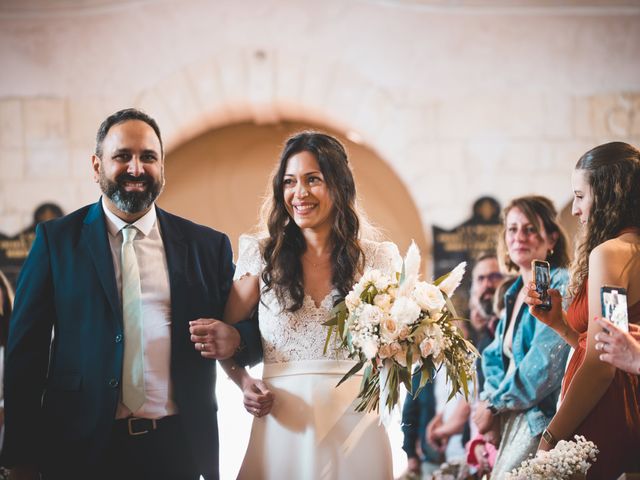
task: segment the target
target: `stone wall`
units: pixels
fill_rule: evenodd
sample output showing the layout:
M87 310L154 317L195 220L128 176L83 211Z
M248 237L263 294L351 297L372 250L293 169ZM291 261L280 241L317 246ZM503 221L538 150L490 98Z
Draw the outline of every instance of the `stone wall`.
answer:
M409 190L428 232L434 223L448 228L468 218L473 200L486 193L505 201L516 195L541 192L564 206L571 198L569 174L579 155L598 143L618 139L640 144L640 9L635 2L551 2L536 8L535 2L341 1L259 1L135 0L107 3L99 1L21 2L8 1L0 7L0 229L10 235L29 225L35 205L52 200L68 211L95 200L100 192L91 180L90 161L96 127L105 116L124 106L140 106L159 120L169 150L208 130L248 119L260 124L289 120L323 124L371 147L388 163Z

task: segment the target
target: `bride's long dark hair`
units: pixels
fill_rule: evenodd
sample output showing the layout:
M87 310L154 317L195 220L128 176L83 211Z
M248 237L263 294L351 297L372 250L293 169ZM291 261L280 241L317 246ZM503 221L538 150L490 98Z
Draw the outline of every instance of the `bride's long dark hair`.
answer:
M344 147L337 139L325 134L311 131L298 133L287 140L272 182L272 193L267 219L268 237L262 246L262 253L265 263L262 275L265 291L273 290L281 305L286 305L286 310L292 312L301 308L304 301L304 292L301 256L307 248L305 240L300 229L290 216L285 205L283 182L285 172L289 158L298 153L306 151L314 155L325 180L333 205L333 224L330 236L331 248L332 283L339 293L340 297L344 298L352 288L355 276L364 264L364 254L359 242L360 220L355 206L356 200L355 184Z

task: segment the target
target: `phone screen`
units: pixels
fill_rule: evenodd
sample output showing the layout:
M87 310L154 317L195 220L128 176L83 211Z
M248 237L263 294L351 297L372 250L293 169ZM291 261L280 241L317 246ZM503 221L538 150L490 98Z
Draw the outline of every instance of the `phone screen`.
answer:
M628 332L628 321L627 298L626 291L623 287L609 286L602 286L601 291L602 316L606 318L623 331Z
M548 262L539 260L533 260L534 279L536 286L536 290L540 295L541 304L536 307L545 310L551 310L551 299L547 291L550 286L550 267Z

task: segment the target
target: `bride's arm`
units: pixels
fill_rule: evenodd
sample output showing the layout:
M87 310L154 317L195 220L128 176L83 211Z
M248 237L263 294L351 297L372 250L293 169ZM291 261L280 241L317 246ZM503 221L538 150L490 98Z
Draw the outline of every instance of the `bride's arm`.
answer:
M273 395L262 380L251 377L244 367L239 367L233 358L220 361L221 366L229 377L242 391L244 395L244 405L248 412L259 417L269 413L273 404ZM247 274L233 282L225 308L223 319L226 323L233 324L248 318L256 307L259 300L259 278L254 275Z
M270 413L273 405L274 397L268 386L262 380L251 377L245 367L241 367L236 364L233 358L220 361L222 367L232 381L240 388L243 393L243 402L246 410L253 415L259 417Z
M223 320L229 324L234 324L250 317L259 300L260 293L259 290L259 279L257 275L246 274L233 282L228 297L223 316Z

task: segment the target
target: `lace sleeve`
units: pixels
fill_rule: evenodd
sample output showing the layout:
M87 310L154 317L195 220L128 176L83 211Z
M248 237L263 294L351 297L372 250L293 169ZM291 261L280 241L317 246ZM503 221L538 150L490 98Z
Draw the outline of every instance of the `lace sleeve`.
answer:
M387 275L392 275L393 273L401 271L402 265L402 260L397 246L391 242L382 242L380 243L375 243L372 253L370 252L366 261L368 267L377 269Z
M247 235L241 235L239 242L239 254L234 277L234 281L248 274L251 275L260 275L262 268L262 260L260 252L259 243L257 238Z

